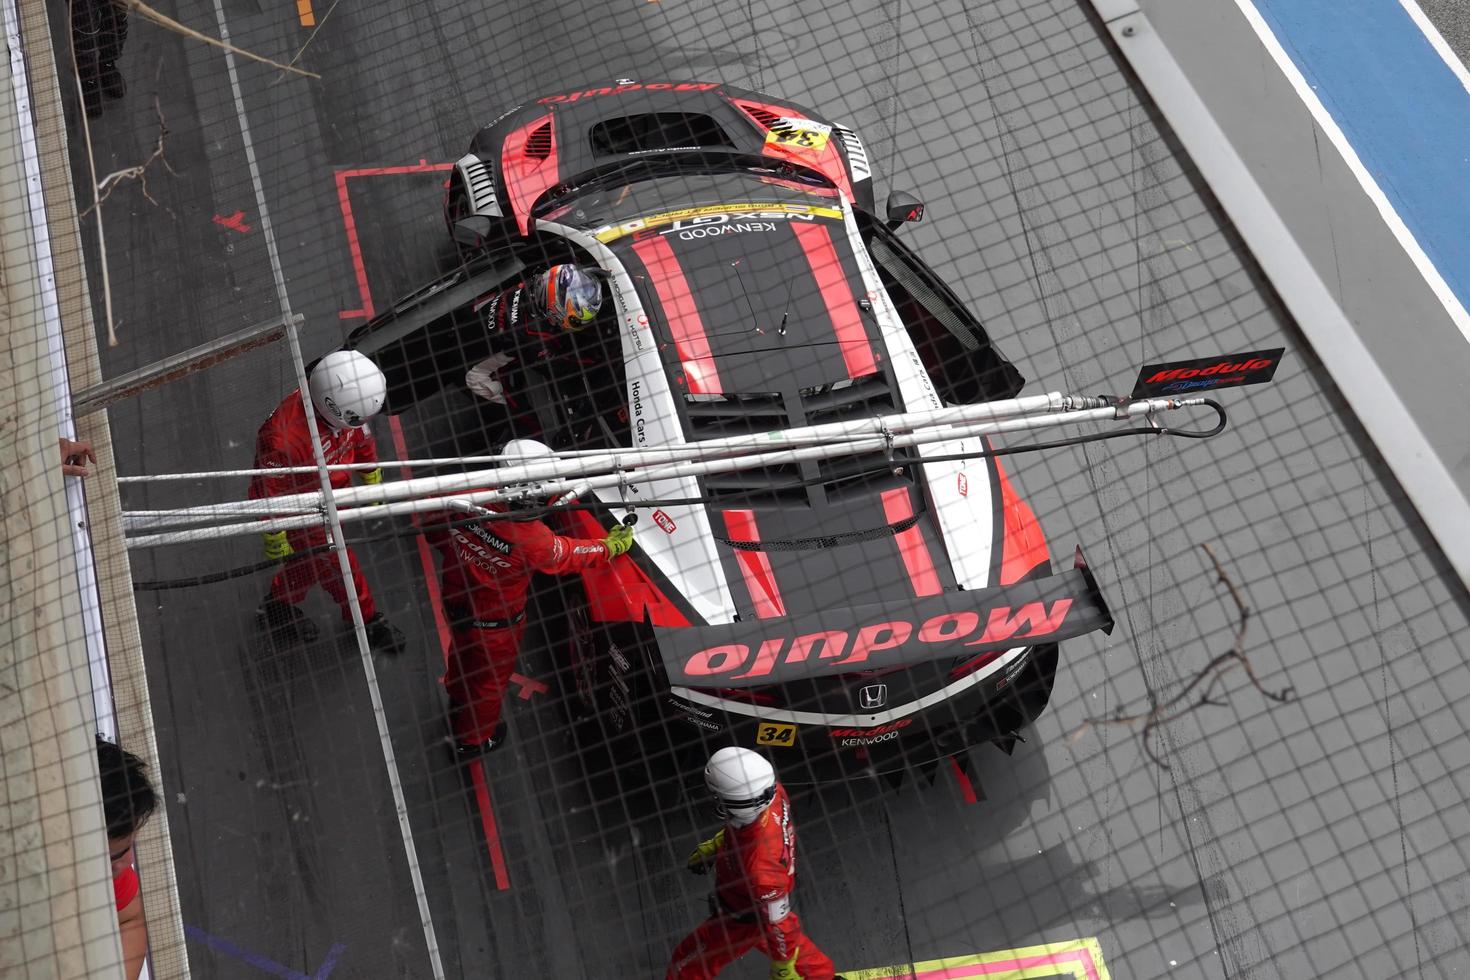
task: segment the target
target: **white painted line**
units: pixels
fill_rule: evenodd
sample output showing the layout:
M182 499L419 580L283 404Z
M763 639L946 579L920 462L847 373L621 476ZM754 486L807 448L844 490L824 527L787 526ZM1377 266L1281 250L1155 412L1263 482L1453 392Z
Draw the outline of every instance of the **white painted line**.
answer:
M1470 503L1345 315L1334 292L1325 283L1259 185L1251 167L1243 160L1163 41L1142 14L1136 14L1108 24L1116 42L1171 126L1339 388L1356 393L1351 406L1464 583L1470 586Z
M346 591L360 658L363 667L414 894L434 979L444 980L445 976L417 853L375 669L345 545L343 532L331 494L330 482L314 414L309 408L306 414L322 488L325 494L328 522ZM259 227L266 245L281 314L284 321L301 397L310 405L302 355L248 123L233 52L228 47L223 49L259 218ZM213 0L221 42L230 43L230 36L221 0Z
M1397 240L1468 343L1470 343L1470 315L1454 293L1360 159L1349 141L1251 0L1235 0L1237 6L1264 46L1359 182Z
M1401 6L1424 34L1429 42L1469 93L1470 91L1470 72L1447 43L1436 27L1414 0L1399 0Z

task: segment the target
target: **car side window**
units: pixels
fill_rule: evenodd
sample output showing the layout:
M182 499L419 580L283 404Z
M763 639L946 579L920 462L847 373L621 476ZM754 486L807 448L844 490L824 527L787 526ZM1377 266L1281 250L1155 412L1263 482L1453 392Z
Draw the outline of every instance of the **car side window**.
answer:
M950 289L890 230L873 220L863 235L886 292L890 296L942 398L948 403L963 404L1010 398L1019 393L1025 380L1018 370L994 349L981 323L960 302Z

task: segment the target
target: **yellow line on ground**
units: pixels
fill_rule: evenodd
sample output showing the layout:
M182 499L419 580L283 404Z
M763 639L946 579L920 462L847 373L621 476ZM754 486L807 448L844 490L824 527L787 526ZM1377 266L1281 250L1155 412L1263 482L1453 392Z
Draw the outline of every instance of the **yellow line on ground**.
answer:
M848 971L844 974L852 980L887 980L916 977L920 980L955 980L972 977L981 980L1036 980L1041 978L1074 977L1078 980L1109 980L1109 973L1103 961L1100 946L1095 937L935 960L913 964Z

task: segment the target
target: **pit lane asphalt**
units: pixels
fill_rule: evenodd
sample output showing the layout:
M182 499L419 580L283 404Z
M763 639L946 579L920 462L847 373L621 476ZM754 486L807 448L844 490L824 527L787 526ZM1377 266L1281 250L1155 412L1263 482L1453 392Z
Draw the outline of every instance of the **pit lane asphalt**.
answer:
M930 212L903 234L975 310L1036 390L1126 390L1141 359L1288 346L1276 385L1227 395L1233 428L1214 442L1097 447L1017 460L1012 474L1039 515L1058 561L1082 543L1121 622L1116 634L1067 644L1052 707L1013 758L976 750L973 771L986 799L970 805L949 775L894 791L853 783L796 798L803 847L798 900L811 934L847 969L1096 936L1113 976L1382 976L1466 969L1466 726L1465 599L1331 384L1086 13L1069 1L855 5L841 14L791 5L366 3L316 3L321 30L301 62L324 77L307 83L242 60L240 84L291 302L306 318L306 355L330 350L355 323L337 315L360 306L334 172L453 160L476 127L523 97L614 77L713 77L820 107L865 135L881 188L917 190ZM251 639L247 623L267 583L263 577L139 598L186 922L305 973L341 942L334 978L430 975L360 666L320 594L309 604L327 636L311 650L273 652ZM637 761L614 773L548 694L512 703L513 747L486 770L510 888L498 890L473 792L440 753L439 647L416 551L409 543L361 549L379 603L411 636L409 654L377 664L439 942L448 976L658 976L671 946L701 915L703 886L677 867L711 817L673 775ZM277 300L223 56L135 20L123 68L133 90L93 126L99 175L146 158L157 135L154 97L168 125L169 172L149 170L154 206L129 184L103 204L121 345L102 351L108 376L277 313ZM128 474L247 466L257 425L292 382L283 349L241 358L112 410L119 460ZM1224 706L1191 714L1160 733L1169 771L1152 767L1127 729L1066 737L1087 717L1136 707L1230 645L1232 617L1197 546L1211 542L1255 611L1246 647L1267 688L1294 687L1301 700L1275 709L1236 677ZM350 190L374 301L380 304L430 275L443 244L435 176L354 177ZM285 60L307 39L292 4L223 4L234 43ZM253 538L134 555L136 579L167 578L243 565L258 557ZM524 674L554 683L555 621L528 639ZM195 976L259 977L257 968L194 946ZM200 487L127 492L130 509L198 501ZM171 14L215 34L215 7L187 0ZM411 451L429 424L405 417ZM764 975L749 961L729 976Z

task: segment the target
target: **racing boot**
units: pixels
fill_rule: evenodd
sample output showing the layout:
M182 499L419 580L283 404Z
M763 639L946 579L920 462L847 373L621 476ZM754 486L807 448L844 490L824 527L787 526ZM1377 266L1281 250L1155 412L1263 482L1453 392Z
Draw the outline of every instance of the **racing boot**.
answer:
M382 613L377 613L364 624L365 630L370 647L380 652L397 656L405 650L405 638L403 633L388 622Z
M450 740L453 746L454 756L458 762L471 762L501 747L506 741L508 737L507 722L501 721L497 726L492 737L480 743L465 743L451 736Z
M100 85L95 77L82 77L81 88L84 112L89 119L95 119L100 117L102 113L102 101Z
M272 640L279 643L294 643L309 644L317 640L318 626L298 608L267 595L256 611L256 619L259 626L266 631Z

